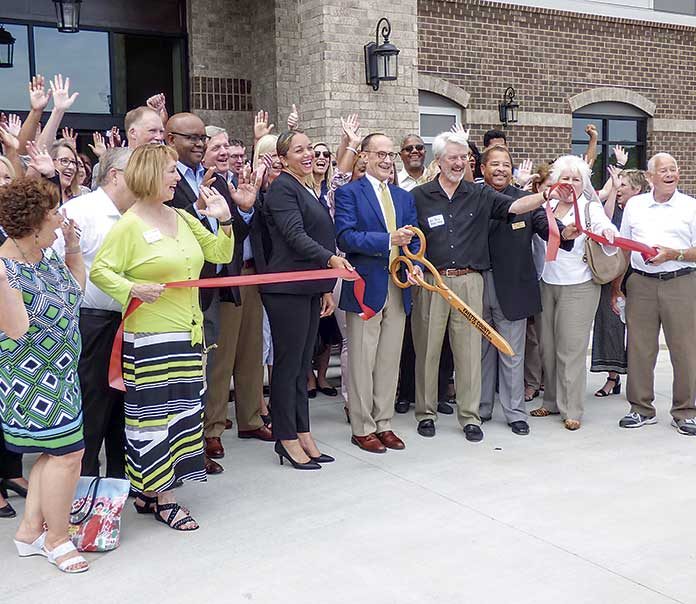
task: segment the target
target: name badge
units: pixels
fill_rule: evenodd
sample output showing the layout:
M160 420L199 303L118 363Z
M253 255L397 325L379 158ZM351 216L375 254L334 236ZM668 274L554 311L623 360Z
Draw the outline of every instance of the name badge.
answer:
M512 229L515 230L521 229L526 227L526 225L525 221L517 221L519 222L512 223Z
M151 244L161 240L162 239L162 235L159 229L153 229L143 233L143 237L148 244Z
M428 217L428 224L430 228L434 228L445 224L444 218L442 214L439 215Z

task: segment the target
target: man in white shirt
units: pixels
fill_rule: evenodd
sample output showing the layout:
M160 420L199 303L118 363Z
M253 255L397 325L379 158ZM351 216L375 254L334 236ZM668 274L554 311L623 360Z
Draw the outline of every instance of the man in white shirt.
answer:
M398 174L397 179L399 187L407 191L411 191L415 187L424 183L425 167L425 146L423 141L420 136L413 134L409 134L402 141L400 153L400 157L404 167Z
M107 462L106 477L125 478L125 424L122 392L110 388L108 381L108 367L114 338L121 321L122 306L100 290L88 278L80 313L80 331L82 339L82 351L78 367L82 397L85 449L82 461L82 475L99 476L99 454L104 441ZM92 263L106 235L135 200L124 180L123 173L132 151L126 148L113 148L102 155L98 187L94 192L70 200L63 207L64 214L76 222L81 232L80 246L87 271L91 268ZM64 240L60 235L53 247L59 255L65 256Z
M625 428L636 428L657 422L654 400L654 372L659 346L659 331L663 328L673 370L672 424L680 434L696 436L696 313L693 308L696 297L696 200L678 191L679 169L676 161L670 154L658 153L648 161L648 176L653 188L652 192L634 196L625 207L620 235L658 248L658 255L646 261L640 253L631 253L632 273L627 281L626 310L628 341L628 368L627 397L632 409L618 424ZM613 303L620 295L621 278L614 282Z

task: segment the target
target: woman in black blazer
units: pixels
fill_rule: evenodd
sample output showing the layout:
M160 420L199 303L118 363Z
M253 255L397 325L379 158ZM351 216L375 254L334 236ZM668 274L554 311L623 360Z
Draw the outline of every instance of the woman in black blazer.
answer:
M296 469L320 469L320 464L335 460L318 450L310 432L306 375L309 371L320 318L331 314L336 309L332 294L335 279L268 285L261 287L263 303L269 318L274 349L274 365L271 381L271 408L273 432L276 439L275 449L281 463L286 457ZM311 175L314 150L307 136L299 130L280 134L277 143L277 152L284 170L273 182L265 196L263 212L272 245L265 272L305 271L326 268L352 268L348 262L334 253L336 248L334 226L328 208L307 183L307 178Z

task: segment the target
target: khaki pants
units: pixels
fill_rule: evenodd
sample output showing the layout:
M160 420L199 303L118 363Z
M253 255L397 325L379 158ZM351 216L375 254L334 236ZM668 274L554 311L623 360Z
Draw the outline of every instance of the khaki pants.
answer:
M659 331L662 326L673 370L672 403L671 414L676 420L688 419L696 416L695 398L696 392L696 272L665 281L632 273L627 282L626 310L628 341L628 366L627 397L632 410L642 415L651 417L656 414L654 406L654 372L659 346Z
M257 287L253 286L240 287L241 305L237 306L230 302L219 302L219 332L217 336L217 348L213 356L212 365L208 370L209 381L204 420L204 437L221 437L224 430L228 412L230 381L234 375L235 408L238 431L255 430L263 425L260 415L260 402L263 395L263 368L262 361L263 345L262 324L263 316L261 299ZM254 269L244 269L241 274L254 274Z
M440 358L445 331L448 330L454 362L458 412L458 419L462 427L468 424L481 425L479 410L481 390L481 334L439 294L423 290L414 298L414 309L411 320L416 360L416 420L437 419L438 385L438 375ZM482 315L483 279L478 272L455 277L442 276L445 284L475 312ZM433 275L426 275L425 279L430 283L434 283Z
M542 317L542 339L545 382L544 401L543 406L553 412L560 412L562 419L580 420L583 415L587 373L586 358L592 324L599 301L600 293L600 286L591 281L579 284L567 285L552 285L541 281Z
M348 405L353 435L362 436L391 430L391 420L393 416L405 319L402 293L390 279L387 299L382 310L365 322L357 313L346 312L348 348L348 370L349 374L348 397Z

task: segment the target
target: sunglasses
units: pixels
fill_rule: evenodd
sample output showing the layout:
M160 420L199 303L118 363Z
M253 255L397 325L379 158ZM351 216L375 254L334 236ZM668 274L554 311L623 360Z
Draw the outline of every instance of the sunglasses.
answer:
M315 159L316 158L318 158L323 157L327 159L331 157L331 153L328 151L318 151L318 150L314 152Z
M415 150L416 151L420 152L424 151L425 147L423 144L418 144L414 145L409 145L405 146L402 150L402 152L404 151L410 154L411 153Z

